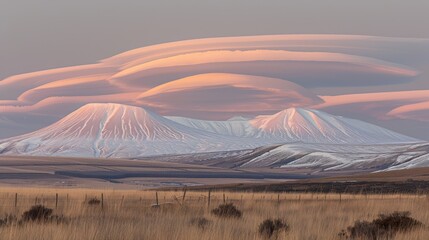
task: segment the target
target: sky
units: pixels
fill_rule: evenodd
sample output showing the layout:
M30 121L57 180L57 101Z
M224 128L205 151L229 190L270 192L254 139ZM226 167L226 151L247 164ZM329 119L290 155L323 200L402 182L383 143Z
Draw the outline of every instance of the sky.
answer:
M429 2L424 0L371 0L353 1L333 0L311 1L307 0L279 1L240 0L199 1L193 0L171 1L112 0L70 1L37 0L33 1L0 0L0 80L0 112L0 127L5 137L35 129L53 122L85 102L70 101L69 108L41 107L59 96L68 96L77 91L87 97L89 101L107 101L99 95L105 95L110 100L147 107L166 115L181 115L210 119L224 119L241 109L253 109L240 112L244 115L267 114L292 106L309 107L374 123L402 133L423 139L429 139L427 100L425 90L429 90L429 28L425 26L429 19ZM161 43L203 38L242 36L280 35L285 36L289 34L316 34L377 36L386 38L331 39L327 41L317 35L299 40L303 46L286 37L280 38L281 47L265 39L258 46L245 49L240 44L254 44L255 38L242 38L236 46L228 40L209 40L210 48L200 46L199 53L179 45L182 52L167 51L168 58L152 55L160 50L142 54L137 59L151 62L138 71L124 72L135 58L114 58L109 64L76 68L77 76L68 73L44 86L32 83L48 79L32 74L15 78L10 76L53 68L91 64L129 50ZM69 78L85 83L59 89ZM216 91L226 93L230 98L219 99ZM306 59L297 59L291 51L298 52L300 58L307 52ZM202 43L190 41L191 48ZM168 74L158 69L170 69ZM147 80L136 83L135 78ZM217 85L209 82L224 82ZM205 96L205 105L200 106ZM194 54L191 58L183 54ZM173 98L175 106L170 106ZM205 86L199 85L204 80Z
M45 69L93 62L127 50L158 43L198 38L228 36L275 34L308 33L356 34L397 37L429 37L429 28L425 25L428 21L429 1L423 0L363 0L355 1L333 0L270 0L266 1L254 0L220 0L212 1L190 0L173 1L159 0L154 1L142 0L76 0L72 1L58 0L0 0L0 79L11 75Z

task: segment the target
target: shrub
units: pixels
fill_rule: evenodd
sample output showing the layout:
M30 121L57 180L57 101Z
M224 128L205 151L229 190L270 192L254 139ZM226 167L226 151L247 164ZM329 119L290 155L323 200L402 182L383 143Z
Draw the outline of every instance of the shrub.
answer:
M4 226L9 225L13 223L17 222L17 220L16 216L10 214L6 214L3 219L2 217L0 220L0 226Z
M22 218L23 221L45 221L49 219L51 217L53 210L42 205L34 205L27 211L23 213Z
M102 202L100 200L95 197L96 198L92 198L88 200L88 204L91 205L98 205Z
M419 221L410 217L410 212L395 212L386 215L381 213L378 218L374 219L372 222L364 221L356 221L354 225L347 228L347 232L344 230L338 234L342 237L348 239L365 239L370 240L385 239L389 239L393 237L399 232L407 232L419 227L421 227L424 225Z
M275 235L277 239L278 234L282 231L287 231L289 230L289 226L286 222L281 219L266 219L259 225L259 229L258 229L261 236L266 238L269 239Z
M197 217L199 218L194 218L190 220L190 224L198 227L199 228L204 230L204 229L212 222L207 219L203 217Z
M415 219L410 217L410 212L395 212L390 214L384 215L386 214L380 214L378 218L373 221L375 225L382 229L391 230L396 231L394 232L407 231L414 229L412 228L420 227L424 224Z
M212 210L212 214L216 215L214 216L229 218L239 218L242 216L242 212L235 207L232 203L228 203L226 204L222 204L220 205L216 208Z

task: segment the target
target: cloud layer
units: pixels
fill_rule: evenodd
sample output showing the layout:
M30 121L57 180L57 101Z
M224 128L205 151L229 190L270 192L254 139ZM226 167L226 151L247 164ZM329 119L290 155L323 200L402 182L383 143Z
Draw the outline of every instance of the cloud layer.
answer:
M181 110L181 115L185 114L189 116L213 115L215 113L219 116L229 117L233 114L241 114L268 113L280 109L298 106L309 106L323 102L320 98L310 91L294 83L284 80L257 76L219 73L207 73L183 78L160 85L142 93L138 98L140 104L144 106L149 106L156 109L161 113L168 114L173 111Z

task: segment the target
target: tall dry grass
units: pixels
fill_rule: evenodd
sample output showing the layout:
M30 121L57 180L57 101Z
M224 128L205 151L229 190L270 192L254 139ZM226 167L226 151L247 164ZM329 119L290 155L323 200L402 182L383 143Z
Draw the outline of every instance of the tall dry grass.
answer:
M155 192L131 190L127 191L72 189L39 189L33 188L16 190L11 188L1 188L0 193L0 217L6 214L20 216L34 204L41 204L54 209L54 214L63 215L69 219L68 223L61 224L51 223L29 223L0 226L0 239L73 239L77 240L88 239L139 239L160 240L168 239L199 240L203 239L244 240L261 239L258 233L258 225L267 218L281 218L286 220L290 227L289 232L280 234L280 239L294 239L298 240L315 239L339 239L337 235L341 230L351 225L357 220L372 220L380 213L389 213L395 211L410 211L413 217L429 226L429 198L425 195L368 195L308 194L248 193L225 192L225 201L234 203L243 213L243 217L239 219L216 218L209 211L223 202L223 192L212 192L210 207L208 209L207 192L187 192L183 202L183 191L171 192L158 192L159 209L150 206L155 203ZM429 239L429 229L423 228L409 233L400 234L394 239ZM211 222L204 229L190 223L195 217L204 217ZM100 199L103 193L104 204L88 205L87 201L92 198ZM57 193L59 197L57 208L55 202ZM16 192L18 197L16 208L15 203Z

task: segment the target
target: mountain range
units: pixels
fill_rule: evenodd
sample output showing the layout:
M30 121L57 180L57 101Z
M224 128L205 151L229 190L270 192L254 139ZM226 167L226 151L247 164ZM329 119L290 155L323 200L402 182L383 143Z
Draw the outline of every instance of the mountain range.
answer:
M93 103L84 106L71 113L59 121L45 128L26 134L6 139L0 141L0 153L7 155L60 156L118 158L135 158L149 156L185 154L215 152L223 152L255 148L265 146L292 143L331 145L354 145L373 144L377 145L390 144L406 144L419 142L419 140L361 121L332 115L319 111L300 108L290 108L272 115L263 115L248 119L241 117L232 118L226 121L210 121L179 117L164 117L143 108L126 105L106 103Z
M209 121L178 117L167 117L170 119L186 126L218 134L243 138L249 138L258 139L266 143L275 143L296 142L311 143L334 144L377 144L400 143L417 142L418 140L362 121L338 116L334 116L321 111L301 108L289 108L272 115L263 115L257 116L251 119L239 118L234 118L227 121Z

